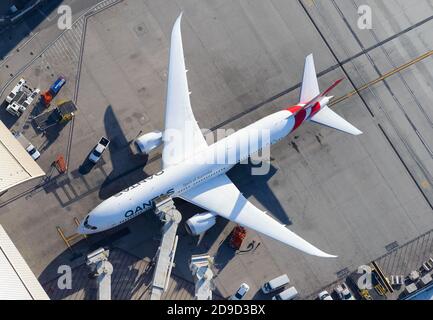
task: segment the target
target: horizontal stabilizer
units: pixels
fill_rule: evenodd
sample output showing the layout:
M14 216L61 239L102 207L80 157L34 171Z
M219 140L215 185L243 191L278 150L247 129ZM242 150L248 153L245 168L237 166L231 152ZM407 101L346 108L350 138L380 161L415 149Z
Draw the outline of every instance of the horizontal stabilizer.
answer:
M311 121L320 124L342 131L354 135L359 135L363 133L351 124L336 113L326 106L310 119Z

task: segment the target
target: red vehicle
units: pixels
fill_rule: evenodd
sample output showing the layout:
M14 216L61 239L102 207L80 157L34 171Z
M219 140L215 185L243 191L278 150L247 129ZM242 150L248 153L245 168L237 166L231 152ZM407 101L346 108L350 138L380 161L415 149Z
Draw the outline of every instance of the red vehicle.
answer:
M238 226L233 229L230 241L230 244L234 249L239 250L246 236L246 230L244 227Z
M50 88L50 89L42 94L43 101L47 107L48 106L49 106L54 97L59 93L62 87L66 84L66 80L64 77L60 76Z

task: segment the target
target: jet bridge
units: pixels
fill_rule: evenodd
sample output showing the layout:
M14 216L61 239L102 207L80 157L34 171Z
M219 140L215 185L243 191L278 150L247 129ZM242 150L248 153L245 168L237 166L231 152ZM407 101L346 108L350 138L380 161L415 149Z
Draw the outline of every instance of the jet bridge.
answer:
M89 266L91 270L91 274L96 278L98 290L97 293L97 300L111 300L111 275L113 271L113 267L108 260L109 250L105 250L104 248L101 248L89 254L88 255L86 261L87 266Z
M214 287L212 280L214 275L211 267L213 264L213 260L210 256L205 254L206 255L198 255L192 256L190 264L190 269L194 277L195 287L195 300L212 300L212 291Z
M151 300L160 300L163 293L167 290L172 269L174 262L174 258L177 246L178 236L176 235L178 226L181 221L182 217L180 213L176 208L171 197L163 197L157 199L154 201L155 213L164 223L162 230L162 238L160 246L156 255L156 262L153 281L152 283Z

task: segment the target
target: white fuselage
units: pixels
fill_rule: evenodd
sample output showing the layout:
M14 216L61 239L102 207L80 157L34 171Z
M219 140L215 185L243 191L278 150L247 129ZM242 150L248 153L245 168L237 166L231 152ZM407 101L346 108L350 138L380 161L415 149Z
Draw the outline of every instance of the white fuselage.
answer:
M145 212L153 207L153 200L162 195L168 195L172 197L181 197L183 193L219 175L224 174L235 165L284 138L295 129L295 121L299 127L299 121L308 120L311 110L306 110L301 119L288 110L284 110L268 116L205 148L200 150L192 156L179 164L171 166L158 173L135 184L106 200L90 212L79 228L79 232L83 234L89 234L103 231L119 225Z

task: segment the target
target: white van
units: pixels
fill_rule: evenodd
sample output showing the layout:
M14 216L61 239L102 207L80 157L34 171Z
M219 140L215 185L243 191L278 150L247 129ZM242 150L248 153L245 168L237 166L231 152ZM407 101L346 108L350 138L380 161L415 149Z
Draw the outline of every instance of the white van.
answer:
M263 293L268 294L277 290L283 287L289 283L290 281L287 275L285 274L284 274L264 284L261 289Z
M272 300L291 300L298 296L298 293L295 287L292 287L288 289L273 297Z

